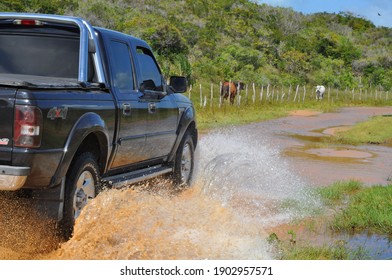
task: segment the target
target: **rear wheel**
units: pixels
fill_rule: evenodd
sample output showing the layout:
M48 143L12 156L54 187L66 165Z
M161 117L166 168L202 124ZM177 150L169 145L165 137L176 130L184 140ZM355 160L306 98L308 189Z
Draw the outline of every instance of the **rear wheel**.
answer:
M186 186L190 186L193 175L194 167L194 145L193 140L190 134L186 133L183 138L177 151L176 156L173 174L174 179L174 183L177 185Z
M65 193L63 216L63 219L60 224L61 232L64 238L67 240L72 236L74 224L83 209L91 199L95 198L100 186L100 180L99 169L93 154L87 152L78 156L78 157L72 165L66 178Z

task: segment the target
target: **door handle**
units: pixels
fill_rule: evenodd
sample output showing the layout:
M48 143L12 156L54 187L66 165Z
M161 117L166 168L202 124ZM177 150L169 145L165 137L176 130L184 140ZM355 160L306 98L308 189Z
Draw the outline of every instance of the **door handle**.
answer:
M156 104L154 102L150 102L148 105L148 111L151 115L152 114L156 112Z
M122 111L123 115L128 116L132 115L131 114L131 105L127 103L123 103L122 106Z

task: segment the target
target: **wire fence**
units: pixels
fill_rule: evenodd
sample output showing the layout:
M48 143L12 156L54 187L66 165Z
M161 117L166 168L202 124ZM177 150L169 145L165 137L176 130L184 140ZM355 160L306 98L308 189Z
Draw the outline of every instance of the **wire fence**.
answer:
M308 101L317 101L316 94L316 86L303 85L287 86L281 86L268 84L266 85L258 85L254 83L246 84L242 86L237 85L235 98L231 105L230 98L226 98L221 94L222 90L222 82L218 84L211 83L209 86L198 84L198 90L191 86L188 91L188 97L200 108L216 107L220 108L227 105L238 106L244 106L252 104L257 105L287 103L304 103ZM323 98L317 102L325 102L332 103L336 102L355 103L373 101L386 101L390 100L389 91L385 91L380 87L370 88L342 89L327 87L324 93Z

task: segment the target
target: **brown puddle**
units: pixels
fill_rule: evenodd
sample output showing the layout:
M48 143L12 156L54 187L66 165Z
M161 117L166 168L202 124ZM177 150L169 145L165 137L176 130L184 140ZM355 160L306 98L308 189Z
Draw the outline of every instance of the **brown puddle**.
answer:
M284 155L292 157L300 157L304 160L318 160L327 162L345 164L361 164L369 162L370 159L377 156L373 153L364 151L351 148L342 147L328 148L318 148L313 145L309 144L304 146L292 148L284 152Z
M305 116L303 117L315 116L321 114L322 114L322 112L310 110L294 110L289 113L290 116Z
M339 127L335 127L327 128L323 130L322 131L323 134L330 135L336 135L336 133L343 132L348 130L353 126L337 126Z
M345 148L314 148L310 149L307 149L306 152L310 154L316 155L320 157L332 157L339 158L358 159L363 159L370 158L374 155L373 154L368 152L363 152L363 151Z

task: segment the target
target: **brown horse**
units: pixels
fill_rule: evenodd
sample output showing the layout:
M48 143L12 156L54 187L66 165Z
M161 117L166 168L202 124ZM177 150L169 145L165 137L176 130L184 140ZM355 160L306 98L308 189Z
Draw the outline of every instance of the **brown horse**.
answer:
M236 95L237 95L237 85L235 84L239 84L239 88L242 89L243 89L243 84L241 83L227 82L223 82L221 90L221 96L225 99L227 99L230 95L230 103L233 104L234 104L234 100Z

